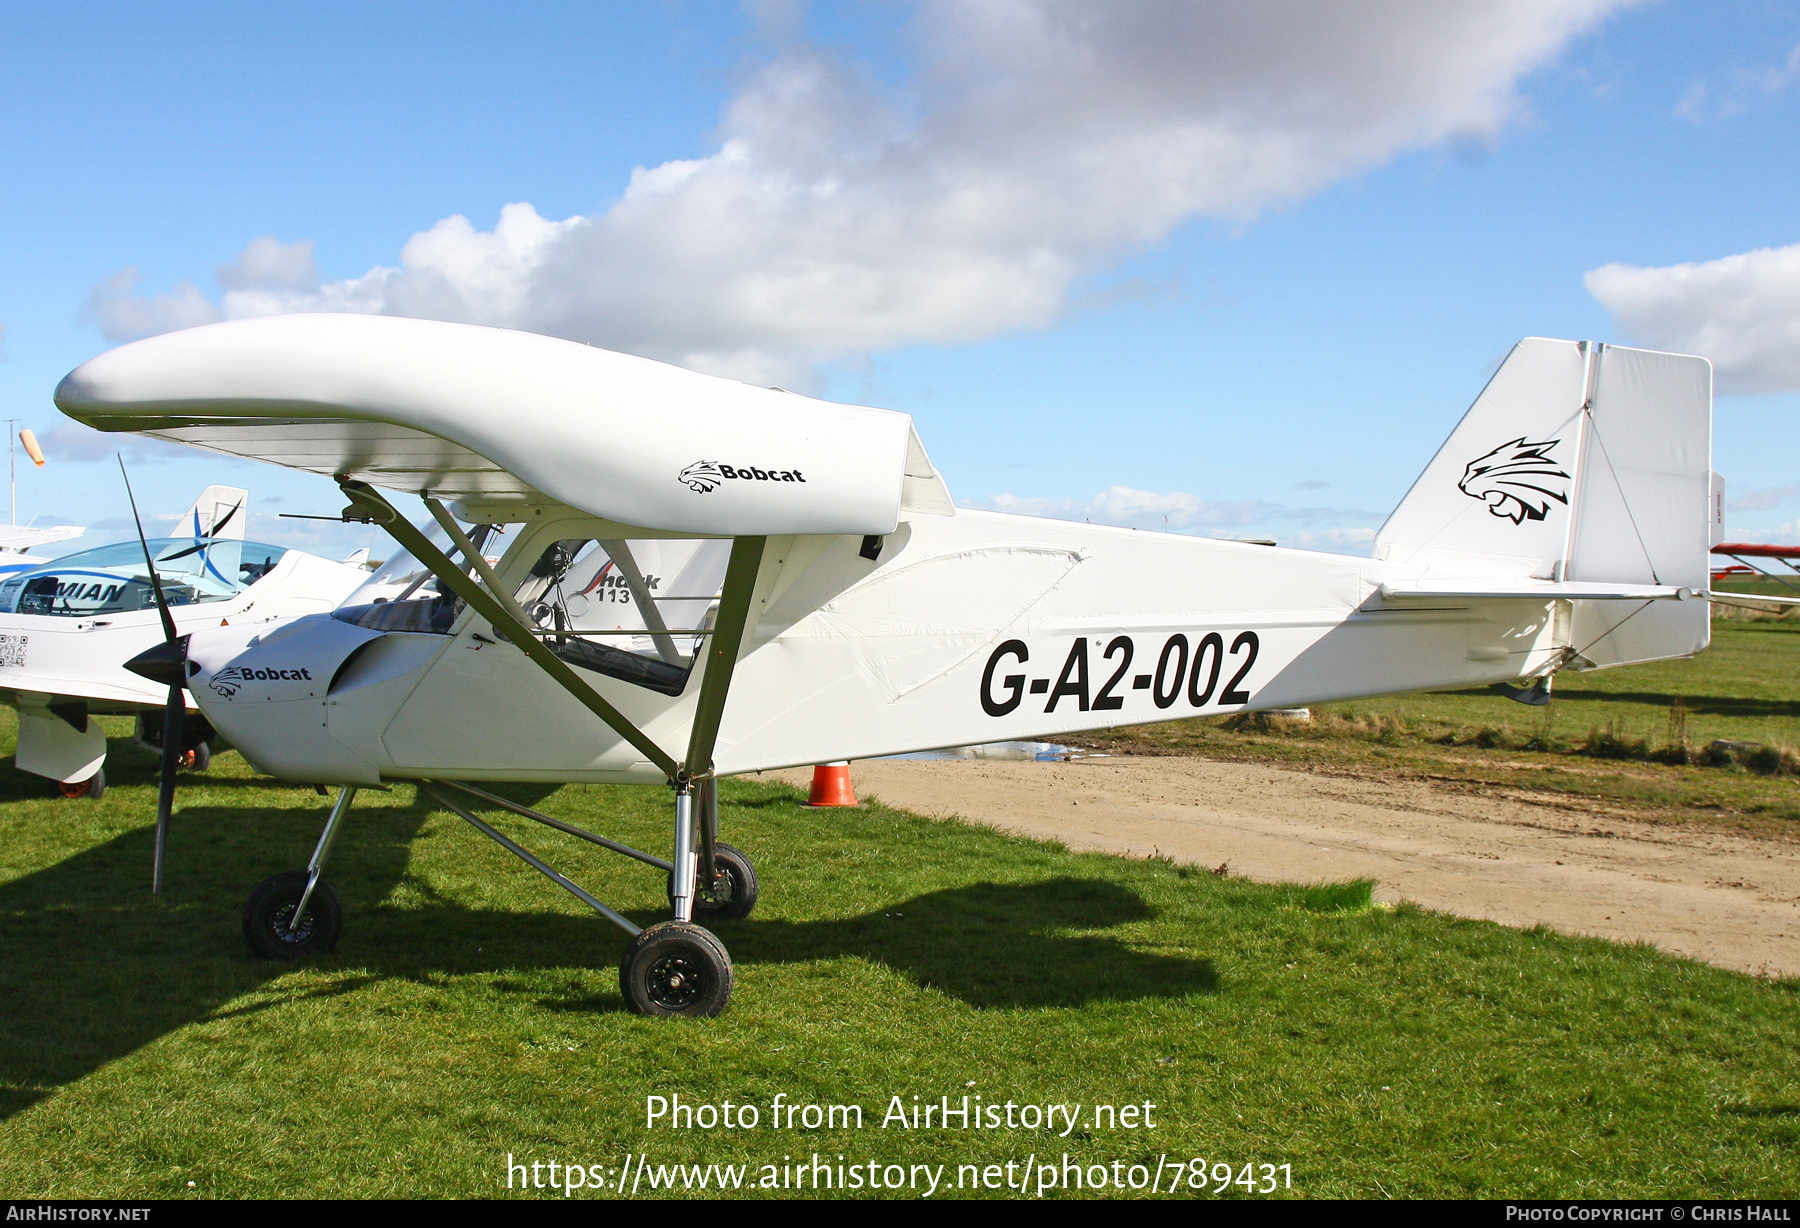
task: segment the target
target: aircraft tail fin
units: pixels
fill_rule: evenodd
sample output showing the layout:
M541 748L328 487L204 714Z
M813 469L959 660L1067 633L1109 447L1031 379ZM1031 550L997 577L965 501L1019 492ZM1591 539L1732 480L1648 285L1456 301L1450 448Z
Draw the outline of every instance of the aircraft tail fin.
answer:
M220 540L240 540L244 538L248 493L245 489L212 484L204 489L194 503L177 523L177 535Z
M1711 466L1711 364L1702 358L1599 344L1530 338L1517 345L1377 535L1375 557L1422 566L1431 580L1460 576L1707 589L1715 512ZM1572 665L1598 666L1692 654L1706 647L1710 612L1705 602L1628 602L1575 599L1568 634Z

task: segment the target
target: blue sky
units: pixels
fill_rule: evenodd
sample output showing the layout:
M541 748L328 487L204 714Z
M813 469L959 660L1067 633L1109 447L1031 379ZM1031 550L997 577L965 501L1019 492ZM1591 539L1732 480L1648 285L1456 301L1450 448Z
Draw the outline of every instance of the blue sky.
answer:
M1733 537L1800 540L1800 261L1779 251L1800 241L1800 4L1757 2L1550 5L1539 0L1480 0L1478 23L1344 29L1342 5L1224 5L1166 30L1121 1L1091 30L1033 40L1031 0L990 6L548 5L63 6L13 10L0 56L0 408L51 442L51 465L20 477L20 519L94 525L89 541L120 536L124 501L109 443L60 424L49 394L65 371L120 339L224 314L334 306L529 327L911 413L958 501L1359 551L1514 340L1533 333L1719 352L1716 464L1731 484ZM241 483L258 497L252 535L334 549L368 535L270 516L339 506L330 483L248 463L135 449L140 501L174 513L207 481ZM715 192L791 190L814 203L715 208ZM1614 263L1642 271L1588 288L1587 274ZM509 236L493 239L503 206L524 202ZM572 288L574 305L554 315L535 306ZM743 286L779 288L750 312Z

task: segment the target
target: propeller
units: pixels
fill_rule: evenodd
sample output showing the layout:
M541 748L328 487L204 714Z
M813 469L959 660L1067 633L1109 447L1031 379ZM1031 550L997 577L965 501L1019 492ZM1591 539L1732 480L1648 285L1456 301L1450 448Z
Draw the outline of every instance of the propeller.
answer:
M168 831L185 728L185 702L183 695L188 672L187 659L188 636L179 635L149 549L122 456L119 461L165 636L165 641L126 662L124 668L154 682L163 683L169 687L164 713L153 867L153 894L160 895Z

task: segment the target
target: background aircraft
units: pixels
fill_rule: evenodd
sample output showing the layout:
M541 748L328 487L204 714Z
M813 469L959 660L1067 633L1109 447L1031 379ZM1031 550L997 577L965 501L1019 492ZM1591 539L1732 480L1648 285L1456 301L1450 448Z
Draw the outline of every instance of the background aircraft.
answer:
M717 842L717 775L1403 691L1520 681L1702 651L1710 636L1707 553L1711 540L1711 366L1701 358L1536 338L1518 344L1378 535L1371 559L957 509L905 414L825 403L536 335L387 316L290 315L212 325L135 342L82 365L57 390L63 412L102 430L131 430L333 476L351 501L344 518L378 523L410 553L420 577L408 590L268 626L220 625L145 653L132 667L194 695L206 717L260 769L287 779L343 786L310 865L259 884L245 909L245 934L259 952L289 957L335 944L342 913L320 875L358 787L405 778L634 935L620 971L626 1002L645 1014L717 1014L730 998L732 967L722 944L693 918L745 916L758 888L748 856ZM471 812L472 798L555 826L666 871L675 920L639 929ZM675 849L665 861L501 799L470 781L643 781L675 789ZM457 560L400 517L375 486L422 495ZM493 564L458 519L485 535L507 525L512 544Z
M139 713L139 738L152 747L161 745L161 724L140 719L143 712L164 707L165 692L122 668L123 661L164 638L141 547L134 541L89 549L27 566L0 577L0 700L16 708L20 719L16 767L57 782L64 797L97 797L104 792L105 735L93 715ZM153 538L148 545L181 628L328 610L369 576L365 568L329 562L300 551L243 540L247 491L209 485L177 523L178 536ZM181 750L186 766L202 769L209 760L211 729L196 719Z
M78 537L86 532L83 526L48 526L42 527L11 525L0 526L0 579L37 567L46 560L31 557L26 553L32 548Z

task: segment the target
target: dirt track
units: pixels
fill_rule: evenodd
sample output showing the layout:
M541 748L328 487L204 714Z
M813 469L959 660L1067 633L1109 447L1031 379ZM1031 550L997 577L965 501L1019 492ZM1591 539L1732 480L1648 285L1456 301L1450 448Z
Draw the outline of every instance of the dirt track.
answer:
M1063 763L904 760L859 762L852 769L857 793L918 813L955 816L1085 849L1139 855L1159 854L1267 881L1378 880L1377 897L1522 927L1542 923L1568 932L1639 941L1735 970L1774 975L1800 975L1800 843L1645 822L1612 808L1545 796L1478 794L1427 782L1329 776L1202 759L1121 757ZM809 769L770 774L804 786Z

